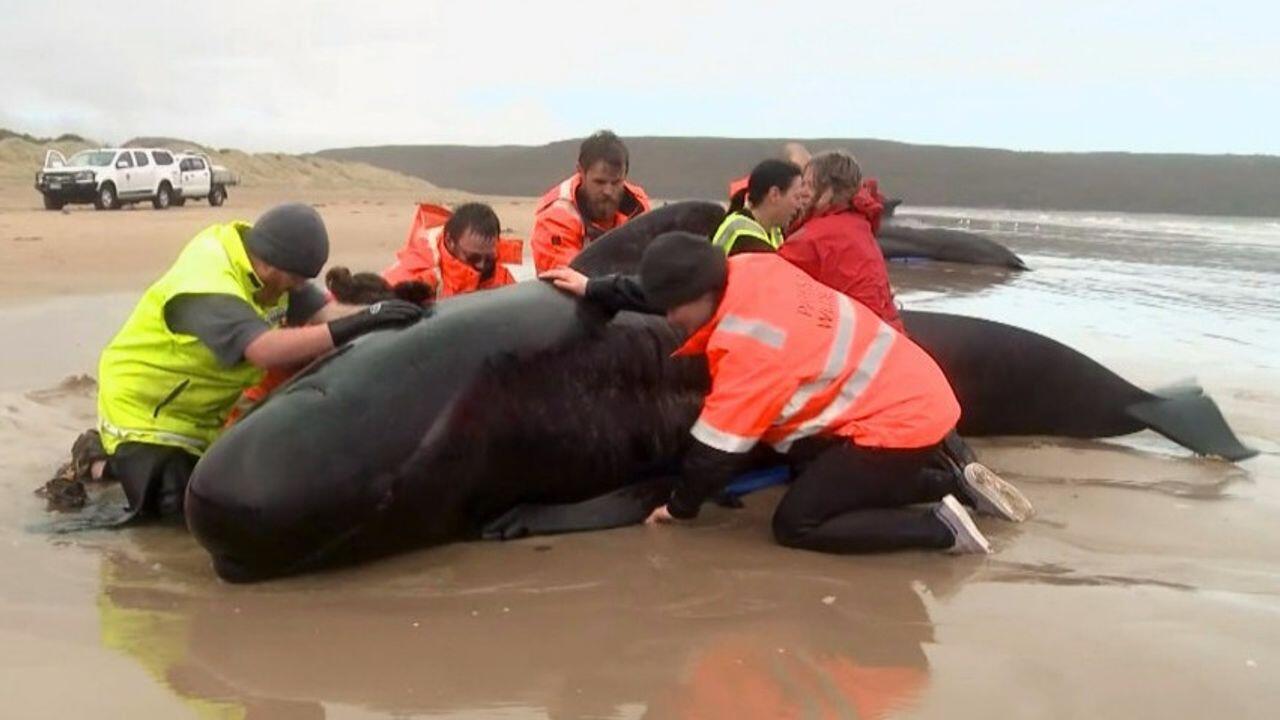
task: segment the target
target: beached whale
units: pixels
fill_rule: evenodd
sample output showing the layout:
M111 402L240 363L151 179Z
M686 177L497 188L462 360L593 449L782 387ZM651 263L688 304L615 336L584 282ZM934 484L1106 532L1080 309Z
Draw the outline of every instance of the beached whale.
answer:
M947 376L963 409L958 431L970 436L1047 435L1080 438L1117 437L1149 428L1198 454L1238 461L1258 454L1235 437L1214 401L1193 384L1152 392L1141 389L1085 355L1048 337L1017 327L985 319L942 313L906 311L902 315L910 337L931 354Z
M889 260L900 259L928 259L946 262L986 265L1022 270L1029 269L1024 261L1015 253L1005 246L981 234L959 230L918 226L897 221L886 221L881 226L876 237L885 258Z
M884 257L889 260L931 259L940 261L994 266L1020 270L1028 269L1024 261L1008 248L986 236L968 231L923 226L913 221L902 221L895 217L896 211L903 202L901 198L885 199L881 225L876 235Z
M703 360L669 357L679 340L662 318L623 313L612 320L540 282L526 283L440 302L433 316L410 327L373 333L339 350L302 373L218 439L197 466L186 492L186 524L210 553L218 575L236 581L263 579L479 535L603 527L633 522L664 498L664 481L682 453L709 381ZM1050 419L1071 411L1054 403L1065 393L1092 392L1108 378L1089 374L1081 387L1065 385L1044 402L1026 396L1057 385L1034 386L1035 375L1076 370L1056 357L1066 347L1022 339L1026 352L1006 353L1007 326L971 319L948 332L948 315L907 313L906 321L956 384L965 411L1007 434L1056 432L1087 436L1129 431L1106 420L1098 433ZM714 216L692 202L658 209L599 239L574 264L589 275L630 270L652 235L687 222L685 229L700 233ZM1019 365L1010 380L988 370L997 361ZM1162 415L1160 401L1133 410ZM603 496L606 501L573 506L567 515L556 509ZM999 424L1003 417L1022 419L1025 428ZM510 512L521 507L535 509L512 519ZM1027 416L1019 408L1040 408Z
M677 339L662 319L625 314L612 322L542 282L529 282L440 302L433 317L411 327L368 335L299 375L215 442L196 468L187 489L185 513L188 526L212 556L217 574L230 580L253 580L477 535L485 523L521 503L574 503L621 487L679 456L708 384L705 363L667 358Z

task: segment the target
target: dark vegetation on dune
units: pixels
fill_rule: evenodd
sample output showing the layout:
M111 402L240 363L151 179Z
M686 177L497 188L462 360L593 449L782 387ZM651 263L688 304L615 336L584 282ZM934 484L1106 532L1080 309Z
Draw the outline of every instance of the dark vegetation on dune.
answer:
M65 133L56 137L39 137L24 133L17 132L4 128L0 128L0 140L3 140L12 138L36 144L58 143L65 142L90 142L80 135Z
M992 149L919 145L868 139L818 139L804 141L811 150L846 148L858 155L866 172L880 178L888 195L907 198L909 204L1252 216L1280 216L1280 156L1020 152ZM539 195L573 169L578 139L541 146L480 147L437 145L360 147L325 150L318 154L334 159L359 161L426 179L435 184L480 193L524 196ZM745 174L757 160L779 154L781 139L641 138L626 138L632 154L632 176L655 197L723 199L729 179Z

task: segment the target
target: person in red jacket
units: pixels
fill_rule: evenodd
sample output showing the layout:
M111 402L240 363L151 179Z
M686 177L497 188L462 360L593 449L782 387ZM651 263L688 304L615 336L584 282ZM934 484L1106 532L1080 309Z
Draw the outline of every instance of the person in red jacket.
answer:
M677 231L657 237L641 258L639 279L617 276L590 280L568 267L543 274L558 287L614 311L624 309L660 312L689 338L676 354L705 354L712 379L680 475L667 504L652 511L649 524L695 518L703 501L721 491L744 465L749 452L761 441L786 456L799 471L775 512L772 529L779 544L836 554L912 548L934 548L986 554L991 547L955 496L963 497L980 511L1018 522L1031 516L1031 503L1015 488L990 472L953 472L944 464L942 443L960 416L959 404L941 369L925 351L862 304L817 281L774 253L746 253L728 259L703 237Z
M581 145L575 174L548 191L540 200L535 211L535 222L531 241L534 263L538 272L568 265L583 248L602 234L650 208L650 200L642 187L627 181L630 154L621 139L611 131L602 130L585 139Z
M461 205L452 212L441 206L425 203L419 205L405 245L396 255L396 262L381 274L392 287L404 282L416 281L424 283L441 299L461 294L504 286L516 281L503 262L520 263L523 245L517 240L499 238L501 221L489 205L474 202Z
M789 235L779 254L822 283L846 294L870 308L882 319L900 331L905 330L898 314L883 255L875 236L884 206L875 180L863 181L861 170L854 156L840 151L829 151L814 156L806 167L803 178L812 199L810 213L801 226Z

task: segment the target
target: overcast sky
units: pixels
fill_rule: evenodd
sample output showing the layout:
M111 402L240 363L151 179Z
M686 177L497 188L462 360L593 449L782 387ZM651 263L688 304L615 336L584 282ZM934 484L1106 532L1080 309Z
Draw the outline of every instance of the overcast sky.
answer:
M306 151L338 146L401 143L538 144L610 127L625 135L707 135L741 137L871 137L912 142L1028 149L1280 154L1280 5L1269 2L910 1L776 2L452 2L177 2L163 3L0 0L0 126L45 136L74 131L109 143L138 135L164 135L253 150Z

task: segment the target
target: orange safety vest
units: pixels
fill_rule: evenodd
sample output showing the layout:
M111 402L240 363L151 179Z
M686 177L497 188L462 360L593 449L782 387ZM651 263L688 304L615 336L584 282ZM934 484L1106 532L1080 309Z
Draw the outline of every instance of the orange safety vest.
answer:
M453 213L446 208L428 203L422 203L418 206L405 246L396 253L396 262L381 274L392 285L408 281L422 281L434 289L438 299L508 285L516 282L503 263L519 264L522 260L523 242L513 238L500 238L498 242L498 264L493 275L483 282L476 270L450 253L443 241L443 227Z
M624 199L621 207L630 211L620 209L610 225L602 226L585 221L576 202L577 191L582 182L582 174L576 173L547 192L540 200L535 210L535 221L531 242L535 266L538 273L557 267L567 266L585 246L607 231L625 223L629 219L650 209L651 203L644 189L635 184L624 181ZM630 204L625 196L630 195Z
M735 179L729 182L728 187L728 197L731 204L735 197L740 193L744 194L748 191L749 183L749 175Z
M729 453L745 453L761 440L785 453L795 441L817 435L842 437L860 446L901 449L922 448L938 443L955 425L961 413L958 402L942 371L927 353L858 302L822 284L781 257L763 252L729 257L727 286L714 317L677 350L676 355L706 354L712 380L711 388L692 433L698 441Z

